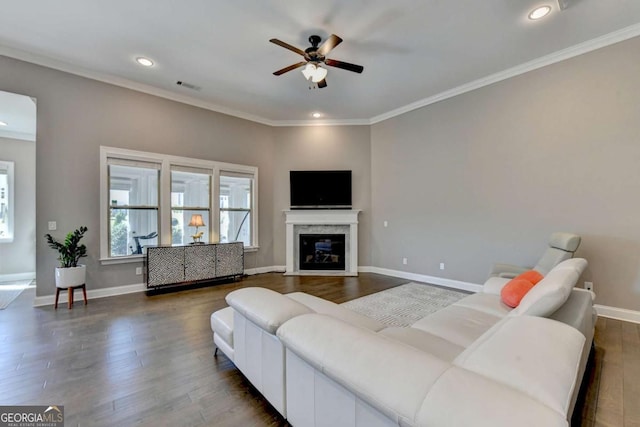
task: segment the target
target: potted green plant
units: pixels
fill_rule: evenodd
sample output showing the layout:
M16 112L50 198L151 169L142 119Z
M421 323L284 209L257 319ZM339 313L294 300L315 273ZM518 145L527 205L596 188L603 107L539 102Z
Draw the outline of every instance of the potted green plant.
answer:
M55 275L56 287L61 288L67 288L81 285L85 283L86 273L86 265L78 265L79 259L86 256L86 245L78 244L88 229L83 225L80 228L66 235L64 242L60 242L55 239L49 234L45 235L48 245L59 253L60 267L56 267Z

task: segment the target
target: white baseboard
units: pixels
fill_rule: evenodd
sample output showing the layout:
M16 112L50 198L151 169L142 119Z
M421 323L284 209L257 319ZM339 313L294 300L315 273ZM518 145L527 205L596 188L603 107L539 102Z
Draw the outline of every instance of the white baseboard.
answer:
M472 292L478 292L482 290L482 285L473 283L438 277L420 274L401 271L369 266L362 266L357 270L360 272L364 272L380 274L415 281L428 283Z
M87 290L87 299L93 299L114 296L146 291L146 286L143 282L139 284L128 285L92 290ZM285 272L285 266L269 266L245 270L245 274L252 275L273 272ZM35 297L33 305L34 307L52 305L55 303L55 295L45 295L47 296ZM83 296L81 291L76 290L74 293L74 303L77 301L83 301ZM58 303L66 303L67 299L63 297ZM24 280L19 278L14 280ZM35 273L33 273L34 279L35 277Z
M24 280L32 280L36 278L36 273L34 272L27 272L27 273L5 274L0 274L0 282L6 282Z
M286 270L286 266L268 266L264 267L261 267L249 269L245 269L245 274L248 275L253 275L266 273L277 272L285 272Z
M594 306L597 312L598 316L624 321L636 323L640 324L640 311L631 310L595 304Z
M364 273L373 273L433 284L473 292L478 292L482 290L482 285L450 279L370 266L360 266L357 271ZM640 311L626 309L595 304L598 316L640 324ZM146 291L145 283L136 284L91 290L86 291L88 299L93 299L127 294ZM275 265L244 270L246 275L252 275L276 272L282 273L286 271L286 266L279 266ZM0 275L0 280L7 281L35 279L35 273L26 273L17 275ZM34 307L52 305L55 301L55 295L49 295L34 298ZM74 302L83 300L82 292L76 291L74 295ZM67 299L62 297L61 302L66 303Z
M121 286L91 290L87 290L87 299L94 299L140 292L145 291L147 286L144 283L136 284ZM36 307L49 305L53 305L55 302L55 295L45 295L47 296L35 297L33 305ZM74 303L78 301L83 301L82 291L77 289L74 293ZM65 293L63 298L61 296L59 303L66 303L67 298Z

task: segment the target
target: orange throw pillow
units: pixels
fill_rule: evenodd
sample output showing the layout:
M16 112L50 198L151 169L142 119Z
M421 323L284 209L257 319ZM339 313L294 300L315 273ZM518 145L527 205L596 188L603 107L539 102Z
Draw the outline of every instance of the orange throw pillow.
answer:
M528 281L535 285L545 277L542 274L537 271L533 270L529 270L515 277L515 279L523 279Z
M524 279L514 278L507 283L501 290L501 298L504 303L510 307L514 308L517 307L522 299L531 288L535 285L529 281Z

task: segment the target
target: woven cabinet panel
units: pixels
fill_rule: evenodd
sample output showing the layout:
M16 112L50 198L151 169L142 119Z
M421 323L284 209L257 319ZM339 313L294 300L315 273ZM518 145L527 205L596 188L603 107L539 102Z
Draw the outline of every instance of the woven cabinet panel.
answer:
M184 247L147 247L147 253L148 273L147 286L151 287L182 282L185 280L184 273Z
M216 277L224 277L244 274L244 246L242 242L232 242L234 243L217 244L216 263Z
M185 247L185 281L192 281L212 279L216 277L216 247L219 245L195 245Z

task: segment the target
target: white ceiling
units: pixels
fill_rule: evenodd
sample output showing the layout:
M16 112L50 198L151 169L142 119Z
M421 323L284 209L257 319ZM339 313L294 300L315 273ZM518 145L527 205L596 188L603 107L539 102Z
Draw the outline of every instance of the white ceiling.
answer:
M0 53L272 125L305 124L313 121L311 113L319 110L325 123L369 124L448 96L640 34L640 0L570 0L567 9L560 11L556 0L404 0L298 1L270 0L113 0L109 1L63 0L4 2L0 16ZM365 66L361 75L329 67L328 88L311 90L298 69L276 78L272 72L301 60L299 55L268 42L273 37L304 49L311 34L319 34L323 39L333 32L345 40L328 57ZM534 6L545 3L553 6L552 14L540 21L528 21L527 14ZM156 65L148 70L133 62L138 55L153 59ZM202 87L198 92L175 85L178 79Z

